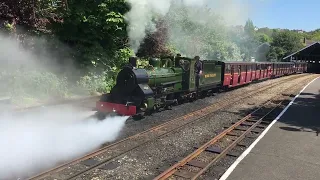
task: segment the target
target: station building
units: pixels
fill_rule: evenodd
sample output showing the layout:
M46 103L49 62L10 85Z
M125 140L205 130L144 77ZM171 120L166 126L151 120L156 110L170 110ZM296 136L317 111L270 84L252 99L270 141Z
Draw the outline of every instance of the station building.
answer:
M307 62L308 64L308 72L313 73L320 73L320 42L315 42L309 45L308 45L304 48L283 58L284 61L290 62Z

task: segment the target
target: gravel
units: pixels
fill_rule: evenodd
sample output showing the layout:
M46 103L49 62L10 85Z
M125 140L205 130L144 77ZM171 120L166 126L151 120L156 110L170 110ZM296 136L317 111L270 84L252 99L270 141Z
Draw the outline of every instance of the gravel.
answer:
M219 111L209 118L186 126L186 127L175 132L173 132L127 153L119 158L112 161L112 163L117 164L117 168L110 170L97 169L82 176L79 179L151 179L162 172L158 169L167 168L175 163L181 157L185 157L194 150L194 146L200 146L209 140L213 137L226 126L230 126L230 123L235 122L247 114L249 109L254 109L255 107L271 98L278 92L292 86L292 84L300 84L311 77L305 77L289 83L284 83L280 86L267 90L267 91L236 104L226 110ZM254 88L254 89L281 80L279 79L272 80L249 86L229 92L217 95L215 98L207 98L179 106L173 108L174 115L166 111L140 121L128 121L127 126L123 131L121 138L136 133L142 129L147 129L157 124L163 123L167 119L179 116L187 112L205 107L221 99L234 94L242 94L249 89ZM231 161L226 161L224 166L228 167Z

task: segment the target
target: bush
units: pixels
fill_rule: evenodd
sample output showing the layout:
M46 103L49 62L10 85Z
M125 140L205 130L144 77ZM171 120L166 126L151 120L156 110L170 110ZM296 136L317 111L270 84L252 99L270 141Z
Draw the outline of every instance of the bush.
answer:
M111 89L115 82L112 78L110 78L107 72L104 72L100 74L90 72L86 75L80 78L80 79L77 83L80 88L85 88L91 95L97 92L101 93L105 93L111 90Z
M33 99L35 101L47 101L52 99L56 100L65 98L69 95L67 79L65 78L60 78L54 74L49 72L29 71L25 71L17 70L15 71L3 71L0 73L1 93L11 97L14 102L18 102L20 104L24 103L24 100L33 101L29 99Z

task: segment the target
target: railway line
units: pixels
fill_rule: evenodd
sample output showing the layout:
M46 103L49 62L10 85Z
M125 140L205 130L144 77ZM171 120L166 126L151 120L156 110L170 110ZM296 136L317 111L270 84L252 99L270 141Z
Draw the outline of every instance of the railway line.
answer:
M200 179L203 174L210 168L220 168L217 164L220 160L226 156L237 157L241 155L241 154L250 144L242 142L245 140L251 141L257 138L268 126L276 117L286 105L286 101L291 99L290 96L301 90L294 85L283 91L287 94L278 94L244 117L237 122L233 123L230 127L225 127L225 130L201 146L196 148L196 150L176 163L156 177L153 180L176 179ZM309 79L314 79L314 75L313 77ZM221 169L217 170L221 172Z
M67 163L42 173L29 179L76 179L82 175L94 170L98 168L112 169L113 167L112 163L110 163L112 160L122 156L128 152L141 146L153 140L161 137L171 132L179 129L184 127L189 124L194 123L203 119L211 115L215 112L226 107L242 100L249 97L267 90L277 86L285 82L299 78L305 79L309 79L308 76L309 75L301 74L286 78L278 82L264 87L250 92L241 97L237 96L230 96L227 101L219 101L212 105L197 111L192 112L186 115L169 121L137 134L104 147L83 157Z

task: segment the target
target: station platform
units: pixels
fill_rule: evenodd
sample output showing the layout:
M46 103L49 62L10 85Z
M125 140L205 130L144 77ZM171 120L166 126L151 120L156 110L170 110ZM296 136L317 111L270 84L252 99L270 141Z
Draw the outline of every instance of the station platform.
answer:
M236 161L219 180L320 180L320 135L318 135L320 131L320 78L318 78L305 87L305 88L290 104L278 117L272 126L264 132L260 136Z

